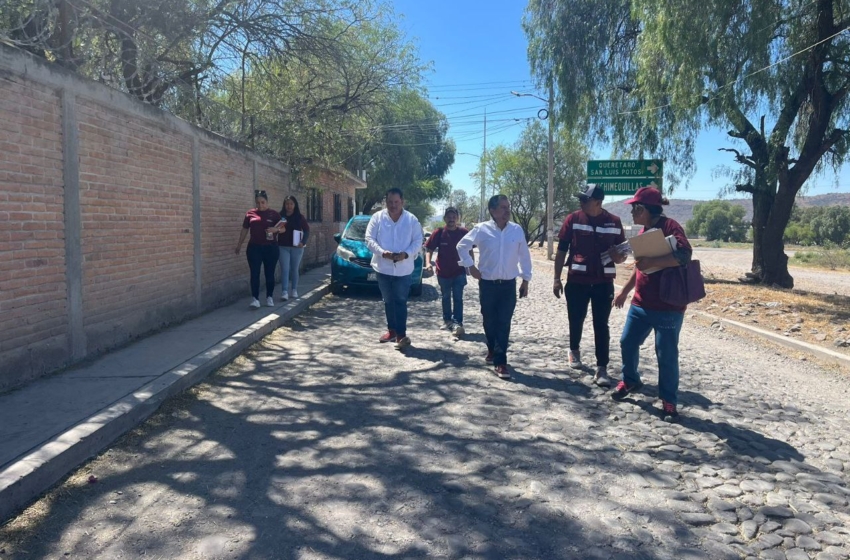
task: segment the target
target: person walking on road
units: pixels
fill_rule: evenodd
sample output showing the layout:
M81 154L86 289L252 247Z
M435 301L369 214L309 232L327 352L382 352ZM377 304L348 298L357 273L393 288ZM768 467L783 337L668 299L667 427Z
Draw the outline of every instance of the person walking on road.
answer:
M239 255L244 239L250 235L246 253L250 271L250 285L252 300L250 307L259 309L260 272L261 266L265 274L266 288L266 302L269 307L274 307L273 295L275 284L275 270L279 259L277 245L275 237L280 230L277 226L281 220L280 214L269 207L267 193L263 190L256 190L255 195L256 208L249 210L245 215L235 253Z
M638 370L640 347L651 331L655 330L655 348L658 364L658 390L662 403L662 416L667 421L673 421L678 417L677 402L679 378L678 341L686 308L667 304L661 297L661 271L645 274L646 270L683 266L691 262L692 250L681 224L663 215L663 206L669 204L658 189L651 187L639 188L634 197L624 202L631 205L633 222L643 226L641 233L654 228L662 231L665 237L674 236L676 244L672 253L663 257L637 259L632 275L614 299L614 306L622 309L630 291L635 289L620 341L622 356L622 379L611 395L614 400L622 400L629 394L641 388L642 384Z
M467 284L467 272L459 263L460 259L457 250L457 243L470 231L465 228L458 226L459 212L455 207L447 207L444 213L445 227L439 228L432 232L425 245L426 252L425 265L430 271L433 267L433 253L437 250L436 267L436 274L442 297L443 328L450 330L455 337L459 337L464 334L463 319L463 296L464 288ZM470 255L474 260L474 255Z
M384 303L388 331L380 337L379 342L395 342L395 348L401 350L409 346L411 341L407 334L408 311L407 306L415 258L423 246L423 232L419 221L414 215L403 208L404 202L402 189L392 188L386 192L385 198L386 208L372 215L367 227L365 236L367 245L373 255L370 264L377 274L377 279Z
M580 209L568 215L561 227L555 265L553 292L558 299L563 291L567 307L569 327L569 367L575 370L582 369L580 346L584 322L591 304L596 360L595 383L601 387L610 387L611 383L608 375L610 332L608 324L614 297L615 264L625 260L625 256L615 252L609 256L608 249L625 241L621 219L601 207L605 194L601 185L588 184L577 196L580 202ZM566 288L562 284L561 276L565 262L568 268Z
M493 364L496 375L503 379L510 379L507 361L507 354L512 318L517 300L516 278L520 276L519 298L528 296L528 285L532 276L531 256L523 230L518 224L510 222L511 208L508 198L499 193L488 200L488 209L492 219L478 224L462 238L457 247L461 265L468 268L470 275L479 282L479 297L488 352L485 362ZM479 249L479 262L477 268L470 253L474 246Z
M294 300L299 297L297 291L299 279L299 269L309 235L309 224L307 220L301 213L297 200L292 196L287 196L284 200L283 206L281 211L282 219L279 225L281 229L278 235L279 257L282 272L281 276L282 286L281 300L288 301L290 294Z

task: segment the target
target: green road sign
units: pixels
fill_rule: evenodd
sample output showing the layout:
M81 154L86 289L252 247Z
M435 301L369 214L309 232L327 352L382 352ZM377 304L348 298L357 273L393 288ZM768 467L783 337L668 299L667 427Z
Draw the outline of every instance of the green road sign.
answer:
M615 196L620 195L633 195L640 188L646 186L652 186L660 190L662 187L662 180L650 178L592 178L588 177L588 182L602 185L606 194Z
M663 164L662 160L590 160L587 164L587 177L589 182L597 182L596 179L611 178L661 178L663 173Z

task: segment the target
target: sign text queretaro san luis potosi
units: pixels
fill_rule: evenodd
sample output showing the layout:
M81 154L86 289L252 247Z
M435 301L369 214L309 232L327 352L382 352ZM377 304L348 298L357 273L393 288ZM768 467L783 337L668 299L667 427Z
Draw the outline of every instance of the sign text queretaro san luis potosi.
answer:
M661 189L662 185L663 165L662 160L590 160L587 164L587 181L591 183L602 184L607 195L633 195L640 187L649 186Z

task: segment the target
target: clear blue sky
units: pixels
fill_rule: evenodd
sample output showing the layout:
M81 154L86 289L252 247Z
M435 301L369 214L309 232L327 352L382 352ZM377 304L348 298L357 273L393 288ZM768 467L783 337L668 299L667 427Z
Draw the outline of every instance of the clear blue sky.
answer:
M545 92L534 91L526 55L527 42L520 24L526 3L522 0L394 0L395 9L402 17L401 28L418 44L422 60L431 63L433 68L426 81L431 100L448 118L451 126L449 134L455 140L459 154L448 178L455 188L462 188L471 194L478 193L478 185L468 175L476 170L483 147L483 113L487 110L487 146L514 143L528 118L533 119L544 103L531 97L519 98L510 95L511 90L535 93L545 98ZM716 198L725 180L712 178L712 171L719 165L735 166L729 152L718 152L717 148L731 146L723 131L706 131L696 144L697 171L687 190L676 191L675 197L704 200ZM832 172L809 180L808 195L850 191L850 172L845 168L837 179ZM597 151L593 156L598 159L610 159L612 154Z

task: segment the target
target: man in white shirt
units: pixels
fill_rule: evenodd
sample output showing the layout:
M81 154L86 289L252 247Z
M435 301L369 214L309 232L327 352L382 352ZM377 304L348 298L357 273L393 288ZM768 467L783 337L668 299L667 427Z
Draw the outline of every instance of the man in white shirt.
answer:
M379 342L395 342L395 348L401 350L412 344L406 332L407 322L407 304L415 258L423 246L423 234L421 225L417 218L403 208L404 201L402 191L396 187L388 190L385 197L386 209L373 214L366 229L366 243L373 255L371 265L376 272L379 286L385 306L388 331L380 337Z
M510 202L505 195L495 195L489 199L488 207L492 220L478 224L457 244L459 264L469 268L470 275L479 281L479 295L488 352L485 362L493 364L496 375L503 379L510 379L506 354L509 342L511 322L517 299L516 277L520 276L522 281L519 290L519 298L526 297L528 293L528 284L531 279L532 267L530 252L522 229L518 224L510 222L511 212ZM476 245L479 251L479 263L477 268L468 252Z

